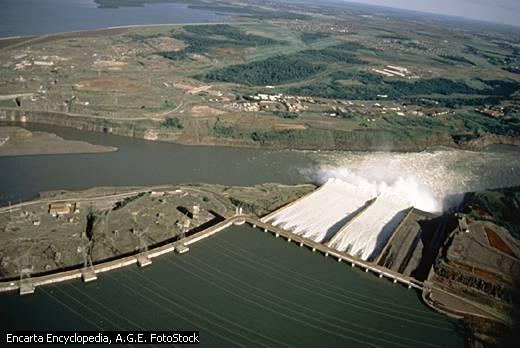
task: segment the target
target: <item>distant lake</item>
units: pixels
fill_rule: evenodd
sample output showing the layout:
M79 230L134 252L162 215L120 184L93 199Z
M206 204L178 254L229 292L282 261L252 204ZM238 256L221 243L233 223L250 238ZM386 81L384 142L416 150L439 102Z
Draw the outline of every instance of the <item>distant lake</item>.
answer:
M0 0L0 37L22 36L97 29L115 26L153 24L191 23L210 22L220 22L229 20L230 16L209 11L189 8L186 4L169 3L165 4L148 4L143 7L122 7L114 9L98 8L94 0Z

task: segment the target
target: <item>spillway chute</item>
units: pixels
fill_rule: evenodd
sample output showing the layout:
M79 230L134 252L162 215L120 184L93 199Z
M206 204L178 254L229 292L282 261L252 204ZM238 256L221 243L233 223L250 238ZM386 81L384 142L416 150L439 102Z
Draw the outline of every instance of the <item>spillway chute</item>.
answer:
M384 247L386 243L412 205L408 200L389 190L377 195L371 190L363 186L357 186L332 177L319 188L310 194L284 207L262 219L263 221L319 243L323 243L332 248L358 257L366 261L372 261Z
M351 218L352 214L365 205L367 201L373 198L373 193L368 190L363 189L338 179L329 179L325 184L311 194L276 212L263 220L271 224L288 230L294 233L321 243L339 230L345 222Z

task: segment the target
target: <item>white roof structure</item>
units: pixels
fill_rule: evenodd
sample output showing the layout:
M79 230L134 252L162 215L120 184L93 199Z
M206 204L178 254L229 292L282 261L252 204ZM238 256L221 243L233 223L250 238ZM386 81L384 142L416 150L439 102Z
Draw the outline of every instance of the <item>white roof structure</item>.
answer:
M384 192L376 199L374 203L358 216L347 226L337 234L329 244L329 246L340 251L344 251L352 255L357 256L366 261L374 257L381 249L404 216L406 211L411 205L392 193Z
M317 190L265 219L264 222L269 223L320 243L326 241L331 237L362 208L366 205L368 201L374 197L372 193L365 189L360 188L338 179L330 179Z

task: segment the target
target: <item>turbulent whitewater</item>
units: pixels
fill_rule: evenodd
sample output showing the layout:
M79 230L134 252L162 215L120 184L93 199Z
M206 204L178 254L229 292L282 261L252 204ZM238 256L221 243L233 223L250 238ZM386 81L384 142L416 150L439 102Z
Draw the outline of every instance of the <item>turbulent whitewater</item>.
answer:
M330 243L329 246L340 251L345 251L352 255L358 256L364 260L370 260L378 254L380 250L404 216L406 211L411 206L409 202L390 192L384 192L375 199L367 208L341 230Z
M316 191L282 210L265 221L274 225L318 242L323 242L333 235L354 215L356 211L364 206L368 201L374 197L373 193L367 190L359 189L353 185L340 180L330 179Z
M356 152L307 152L312 164L299 170L309 179L319 184L326 182L330 178L338 178L359 188L372 191L374 195L389 191L411 202L414 207L428 212L437 213L452 210L460 203L463 193L510 186L520 185L520 160L518 148L495 147L485 151L478 152L444 149L421 152L422 153Z
M263 219L264 221L320 243L328 242L328 245L340 251L345 251L366 260L372 259L379 251L403 217L406 210L412 206L410 202L388 191L378 195L373 192L362 187L358 187L338 179L330 179L314 192L273 214Z
M520 165L516 151L492 152L474 152L450 150L437 150L437 151L418 153L404 153L308 152L314 163L313 165L302 172L321 185L315 192L266 217L264 221L320 243L324 243L335 249L371 261L377 256L411 207L431 213L441 213L457 206L464 192L520 184Z

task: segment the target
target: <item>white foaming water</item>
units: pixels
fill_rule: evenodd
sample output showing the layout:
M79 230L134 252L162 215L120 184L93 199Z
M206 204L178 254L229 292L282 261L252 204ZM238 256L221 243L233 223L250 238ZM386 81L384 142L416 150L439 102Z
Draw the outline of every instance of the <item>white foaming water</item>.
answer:
M285 208L265 221L274 225L311 239L317 242L322 242L334 235L357 210L361 208L371 199L375 196L372 192L364 190L343 181L334 179L330 179L318 190L292 205Z
M406 210L410 207L409 203L389 191L386 191L378 196L376 200L361 214L348 225L347 228L339 232L331 241L330 246L340 251L344 251L368 261L378 253L388 238L395 229L404 216Z
M301 170L304 174L312 180L320 184L331 178L337 178L369 191L376 195L386 192L393 193L419 209L430 212L439 212L446 211L458 205L464 192L516 185L520 185L520 159L518 150L477 152L450 150L439 150L430 152L414 153L386 153L382 152L370 153L348 152L309 152L311 157L318 165Z

